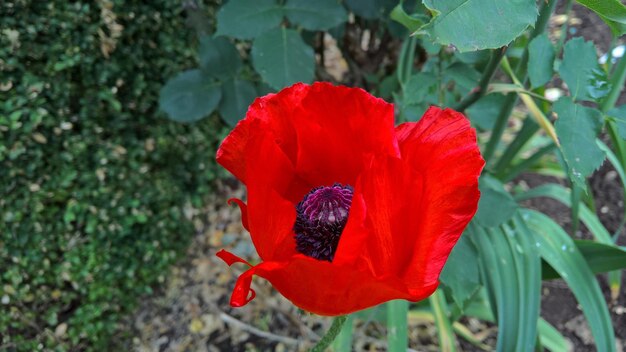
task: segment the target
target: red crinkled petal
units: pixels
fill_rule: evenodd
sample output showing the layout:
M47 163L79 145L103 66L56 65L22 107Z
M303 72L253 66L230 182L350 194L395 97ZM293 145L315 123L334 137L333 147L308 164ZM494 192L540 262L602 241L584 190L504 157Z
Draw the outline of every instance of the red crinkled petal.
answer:
M421 175L424 185L421 200L406 199L409 201L420 201L419 206L412 215L417 221L403 225L407 232L404 236L414 237L414 244L410 249L411 259L405 263L407 270L402 274L406 284L412 287L416 285L427 285L437 282L441 271L451 251L461 234L476 212L480 193L478 189L478 178L485 163L480 154L476 140L476 133L465 116L453 110L431 107L418 123L406 123L396 127L403 161ZM405 214L405 218L409 218L412 214Z
M297 179L292 164L269 135L257 133L250 136L251 140L255 148L248 150L246 154L246 173L248 197L247 212L248 227L254 244L260 257L265 261L282 259L295 253L295 244L293 239L292 230L296 215L294 203L288 198L292 188L300 185ZM309 185L302 188L308 189Z
M247 206L241 199L235 198L229 198L227 202L230 206L233 203L237 204L240 210L241 214L241 218L242 224L245 229L249 231L248 219Z
M392 299L404 299L416 301L426 298L436 289L437 285L425 286L414 289L408 288L400 281L392 277L382 278L375 278L369 272L314 259L298 254L289 261L283 262L263 262L249 269L240 276L237 281L231 297L231 305L237 307L247 304L254 296L254 291L250 288L252 275L258 275L270 281L274 287L297 306L307 311L321 315L334 316L347 314L373 306Z
M296 84L277 93L258 98L250 107L245 119L239 122L231 134L224 140L217 153L217 161L247 185L253 177L266 170L250 169L250 151L258 147L253 141L255 135L262 135L276 143L294 167L295 177L302 186L289 189L290 193L284 196L296 203L313 187L337 183L354 185L357 177L363 168L369 166L372 156L379 154L399 155L394 126L393 105L371 95L361 89L332 85L328 83L319 82L312 85ZM273 158L272 153L260 156L265 160Z

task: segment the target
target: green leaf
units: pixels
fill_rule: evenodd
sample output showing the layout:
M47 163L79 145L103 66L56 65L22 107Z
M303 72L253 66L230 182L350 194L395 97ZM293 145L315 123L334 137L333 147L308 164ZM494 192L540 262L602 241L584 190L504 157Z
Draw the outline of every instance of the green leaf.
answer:
M530 210L524 210L522 214L534 236L536 243L536 247L542 258L550 264L561 276L567 283L580 304L592 332L598 351L615 351L615 338L610 316L602 291L592 271L573 241L565 231L551 219L542 213Z
M445 68L444 73L444 81L447 82L451 80L455 82L457 88L463 88L465 89L458 89L464 94L468 93L472 89L476 88L478 86L481 75L478 71L471 66L462 62L455 62Z
M481 192L481 196L479 202L478 209L474 218L476 222L485 227L496 227L508 221L514 214L518 207L517 204L510 194L506 191L501 183L495 179L490 177L485 176L481 177L479 187Z
M252 48L252 54L253 64L256 70L267 83L275 89L279 89L297 82L311 82L314 77L314 67L315 63L314 54L312 48L305 43L296 31L284 28L277 28L266 33L256 39Z
M228 125L232 127L236 125L238 121L244 117L249 106L257 95L256 89L252 83L246 80L235 79L223 82L222 89L222 99L219 107L219 111L222 118Z
M397 0L345 0L346 7L356 15L368 19L379 19L383 17L398 3Z
M568 207L571 207L571 191L563 186L553 183L549 183L534 188L517 195L515 197L516 201L521 201L538 197L546 197L551 198L560 202ZM601 222L596 214L587 207L584 203L579 203L579 215L581 220L589 230L597 241L607 244L612 244L613 241L609 232Z
M546 33L544 33L534 38L529 44L529 50L528 73L532 88L540 87L546 83L552 78L553 72L553 65L555 57L555 50Z
M424 5L433 12L433 17L430 23L420 29L417 33L427 33L435 42L445 45L453 44L460 52L492 48L498 48L508 44L525 31L528 26L534 24L538 14L535 0L452 0L446 1L424 0Z
M598 14L607 24L611 29L615 36L619 36L626 33L626 6L618 0L605 0L601 1L595 0L576 0L581 4L587 7Z
M612 118L615 122L617 126L617 130L619 135L622 139L626 140L626 105L622 105L612 109L607 112L607 115Z
M426 20L429 20L424 16L412 16L406 13L404 9L401 1L396 7L394 7L390 14L390 18L395 21L401 24L411 32L414 32L422 26L424 25Z
M227 38L221 37L215 37L205 36L200 39L199 56L200 66L204 72L213 77L220 78L226 78L235 76L241 67L242 63L239 53L236 48Z
M287 17L291 22L300 26L308 30L327 30L337 26L347 20L347 13L343 6L335 0L318 0L314 1L306 0L288 0L284 8Z
M275 0L229 0L217 13L217 27L216 36L224 35L234 37L240 39L251 39L256 37L273 28L278 27L282 20L283 16L283 10L278 5Z
M585 42L583 38L578 37L568 41L564 47L563 59L558 70L561 77L567 85L571 95L574 100L597 100L607 95L611 89L607 78L604 72L599 66L595 48L592 42Z
M465 307L469 300L476 292L480 287L480 280L478 264L478 256L476 250L466 234L461 236L451 253L441 273L440 279L451 291L452 297L457 305L462 309Z
M182 72L167 82L160 92L159 101L160 108L165 111L170 119L180 122L187 123L196 121L212 113L217 106L221 98L221 92L219 83L213 81L205 74L200 70L195 69Z
M467 115L476 126L483 130L491 130L493 127L500 111L500 110L506 99L506 96L501 94L490 94L485 96L484 96L466 110Z
M549 323L543 319L540 318L538 322L538 331L540 338L541 345L547 349L552 352L567 352L573 350L569 343L560 332Z
M568 166L570 178L582 188L586 189L585 179L602 164L605 155L596 143L596 137L602 125L602 114L598 110L580 105L574 103L570 97L562 97L554 104L553 108L558 116L558 118L555 124L555 129L560 142L562 152Z
M411 76L406 84L402 88L403 96L402 103L406 105L418 104L424 102L425 98L429 91L437 85L438 81L436 75L430 72L420 72Z
M586 261L589 267L594 274L600 274L616 270L626 269L626 247L622 247L600 243L588 240L573 240L576 246ZM544 280L556 279L560 277L558 272L548 265L544 265L543 268L542 276Z
M483 280L493 310L495 310L498 324L498 332L497 351L527 351L532 350L535 343L537 330L536 326L539 316L540 287L541 287L540 259L524 226L517 215L512 227L507 225L493 228L485 228L474 224L471 228L471 238L480 250L481 268Z
M456 352L457 341L454 333L452 329L452 325L449 316L447 303L444 295L441 289L437 289L429 298L429 302L434 315L436 328L438 336L440 350L448 352Z

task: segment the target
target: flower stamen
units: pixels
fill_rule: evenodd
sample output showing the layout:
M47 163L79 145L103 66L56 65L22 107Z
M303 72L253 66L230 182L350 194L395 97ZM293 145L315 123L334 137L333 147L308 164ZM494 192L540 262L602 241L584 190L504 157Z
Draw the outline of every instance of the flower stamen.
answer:
M324 186L315 188L308 193L296 207L297 216L294 226L296 245L296 251L319 260L332 261L339 242L340 237L347 222L353 195L353 188L349 186L343 186L338 183L331 186Z

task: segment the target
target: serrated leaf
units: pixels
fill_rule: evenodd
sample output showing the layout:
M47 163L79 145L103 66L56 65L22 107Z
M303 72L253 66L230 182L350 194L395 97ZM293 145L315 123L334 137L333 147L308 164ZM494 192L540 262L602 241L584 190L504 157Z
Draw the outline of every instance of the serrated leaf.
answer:
M397 5L398 1L392 0L345 0L346 7L356 15L368 19L378 19L386 15L390 11L392 10L395 5Z
M219 106L219 111L222 118L230 127L235 126L239 120L245 117L248 107L257 95L256 89L252 83L246 80L235 79L224 82L222 86L222 99Z
M528 26L534 24L538 13L535 0L452 0L446 1L424 0L423 4L434 13L430 23L420 29L417 33L428 33L435 42L445 45L453 44L460 52L492 48L498 48L508 44L526 30Z
M457 305L462 308L466 305L468 301L476 292L480 287L480 279L477 253L467 234L462 235L452 251L441 273L440 279L451 291L452 297Z
M622 105L612 109L607 112L607 115L613 119L616 123L619 136L626 141L626 105Z
M603 21L609 26L616 37L626 33L626 6L618 0L605 0L601 1L595 0L576 0L581 4L587 7L598 14Z
M205 74L200 70L195 69L182 72L167 82L165 86L161 89L159 99L159 105L162 110L166 112L169 118L176 121L186 123L193 122L207 116L215 110L221 98L221 92L219 83L213 81Z
M546 34L544 33L534 38L529 44L529 49L528 73L532 88L535 88L543 85L551 79L553 74L553 65L555 57L555 50L553 45Z
M239 53L234 45L227 38L221 37L215 37L205 36L200 39L199 56L200 66L205 73L217 78L226 78L235 76L241 67L242 63Z
M221 7L217 14L217 27L216 36L224 35L242 39L251 39L256 37L271 29L279 26L283 17L283 9L273 0L231 0Z
M269 85L276 89L281 89L286 86L299 82L311 82L314 77L314 67L315 63L314 54L312 48L305 43L296 31L284 28L278 28L270 31L257 38L254 43L252 49L252 56L254 68Z
M318 0L314 1L306 0L288 0L284 8L287 17L291 22L300 26L308 30L327 30L347 21L347 13L343 6L335 0Z
M555 125L555 129L560 142L563 155L568 166L568 171L571 179L582 188L586 189L585 179L602 164L605 155L596 142L596 137L602 125L602 115L600 111L574 103L570 97L562 97L554 104L553 108L558 117Z
M561 77L567 85L571 95L574 100L597 100L607 95L610 89L606 76L599 67L595 48L592 42L585 42L584 39L579 37L568 41L564 47L563 59L558 70Z
M493 178L484 176L480 178L479 186L481 194L477 211L474 220L483 227L496 227L508 221L516 212L518 205L510 194L507 192L499 181Z

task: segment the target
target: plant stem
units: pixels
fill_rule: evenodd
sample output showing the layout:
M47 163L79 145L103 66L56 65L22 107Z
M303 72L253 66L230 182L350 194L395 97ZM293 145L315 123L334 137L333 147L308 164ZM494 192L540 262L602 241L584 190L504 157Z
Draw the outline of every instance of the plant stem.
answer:
M326 350L335 339L340 332L343 325L347 321L347 316L339 316L334 319L332 325L326 333L322 338L311 350L311 352L322 352Z
M489 162L495 151L499 143L509 118L511 112L517 102L518 96L517 94L509 94L503 104L486 147L483 153L483 157L486 162ZM535 27L529 39L530 41L544 31L550 17L556 4L557 0L550 0L546 3L543 3L540 14ZM515 70L515 76L519 77L521 81L526 82L526 67L528 59L528 50L526 48Z
M353 315L348 315L346 322L341 329L339 334L334 341L332 345L334 352L350 352L352 349L353 322Z
M561 50L567 36L567 32L569 28L569 22L571 14L571 9L573 4L573 0L567 0L564 13L566 17L565 22L562 27L559 39L557 43L555 52L557 56Z
M470 92L466 97L453 107L454 110L462 112L483 96L485 95L489 83L506 51L507 47L505 46L493 51L489 61L483 72L482 76L477 87Z
M610 80L611 85L611 89L608 94L606 98L602 101L601 107L601 111L606 112L614 107L618 99L623 87L626 80L626 56L622 56L619 60L615 67Z
M440 351L449 352L456 352L456 341L454 332L452 331L452 327L447 312L445 298L441 289L437 289L429 298L430 305L434 313L438 336L439 336L439 347Z
M387 311L387 329L388 351L393 352L403 352L407 350L408 344L407 320L408 308L408 302L404 300L394 300L386 303Z

